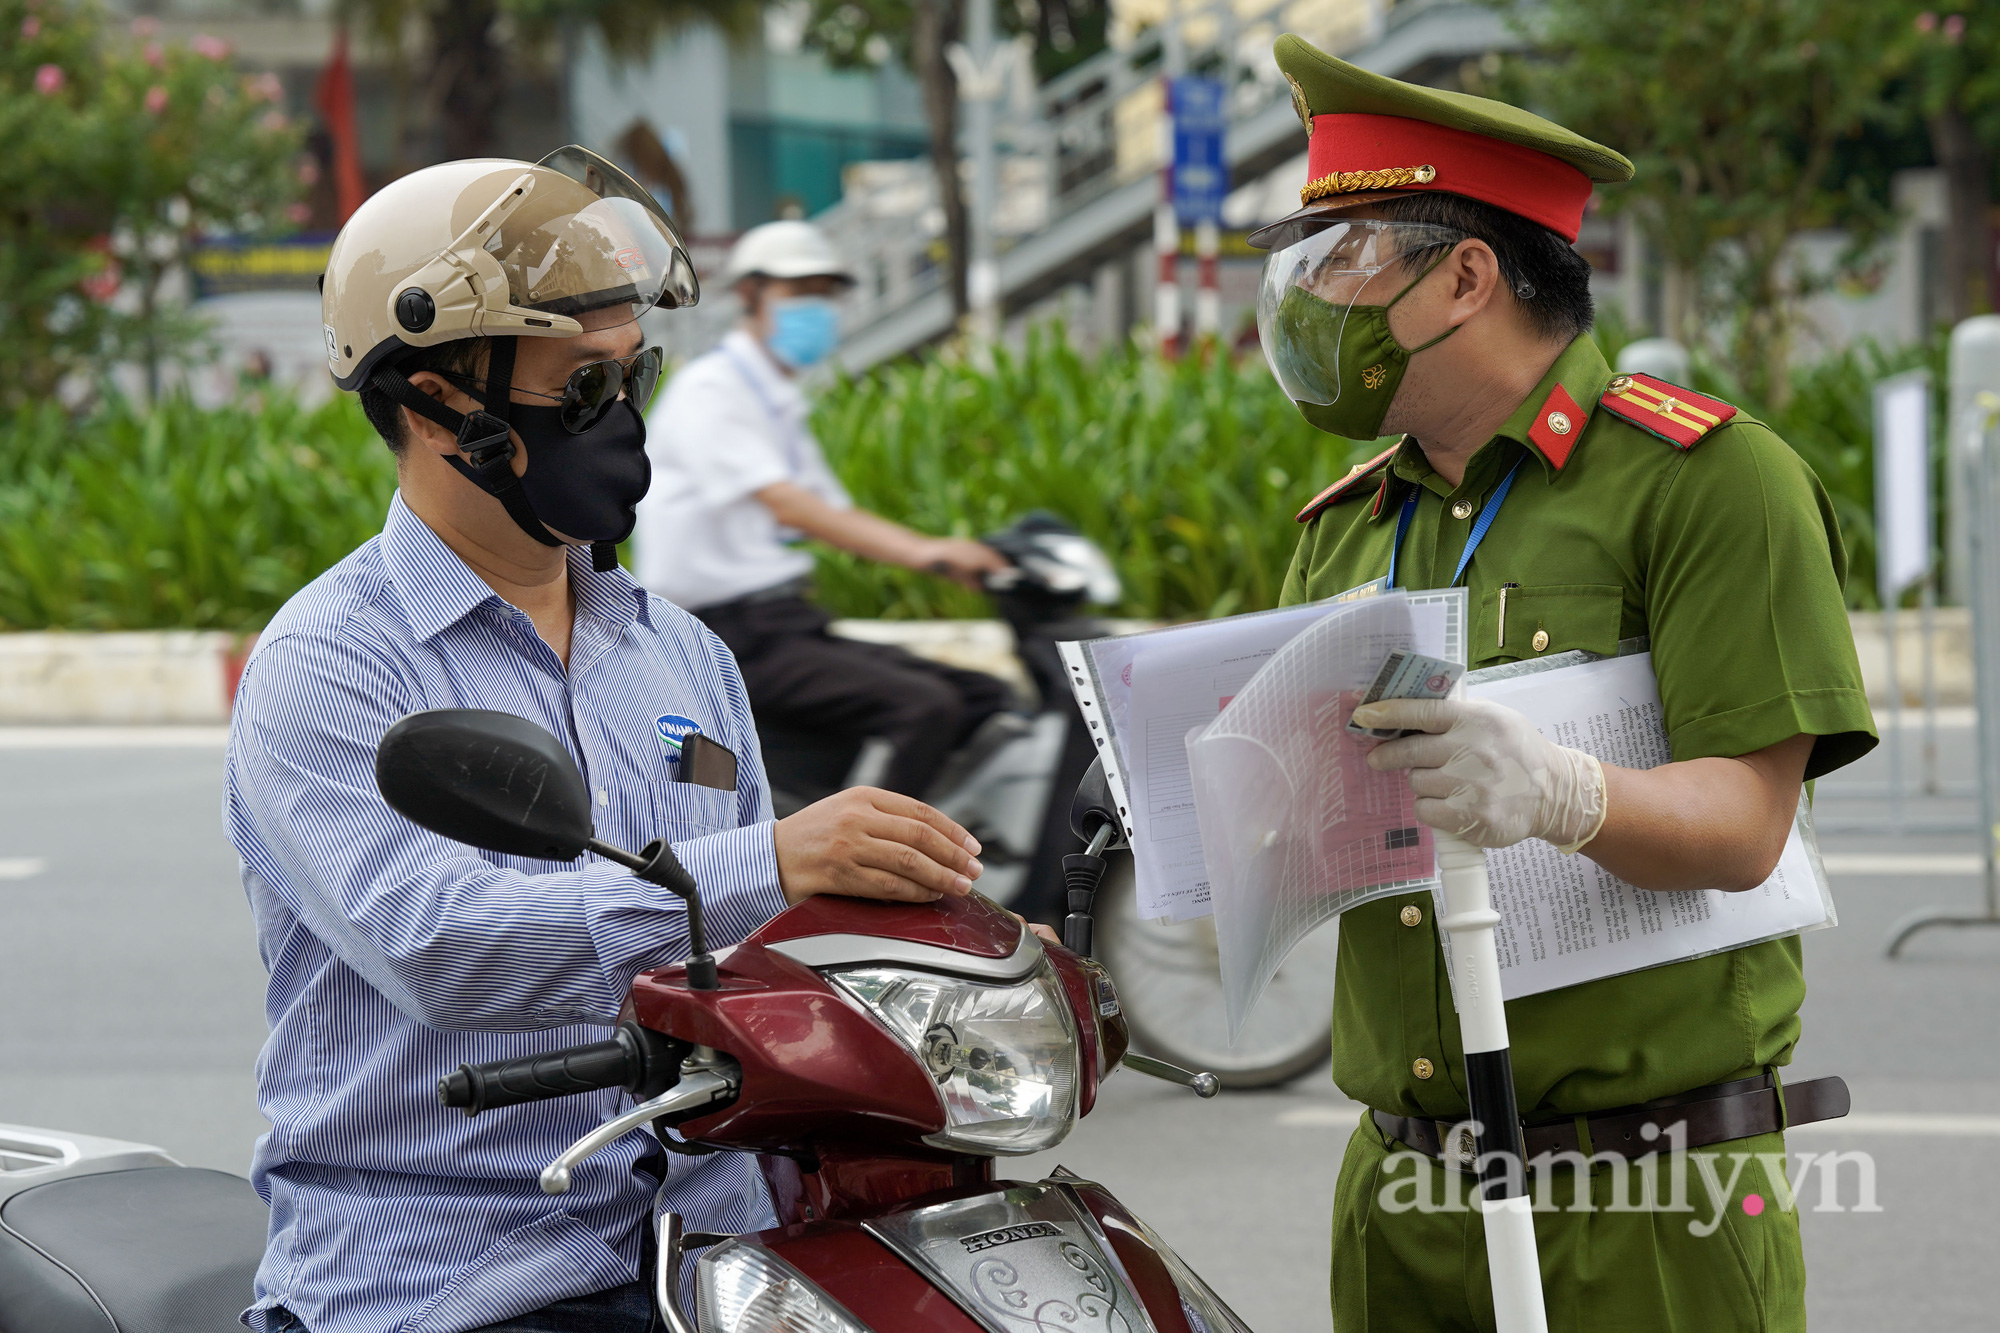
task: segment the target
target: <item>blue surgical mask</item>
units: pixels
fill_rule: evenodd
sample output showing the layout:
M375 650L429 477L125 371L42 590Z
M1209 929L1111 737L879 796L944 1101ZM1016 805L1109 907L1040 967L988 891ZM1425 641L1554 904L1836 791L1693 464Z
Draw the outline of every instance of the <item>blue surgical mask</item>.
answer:
M839 318L835 303L823 297L799 297L773 301L770 307L771 331L765 344L772 355L793 370L805 370L822 362L832 353L839 339Z

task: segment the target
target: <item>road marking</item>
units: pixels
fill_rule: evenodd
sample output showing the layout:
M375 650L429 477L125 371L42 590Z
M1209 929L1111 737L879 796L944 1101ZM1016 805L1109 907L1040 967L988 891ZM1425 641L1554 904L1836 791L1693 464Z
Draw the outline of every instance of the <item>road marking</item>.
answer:
M0 750L41 749L162 748L220 748L228 742L227 726L190 726L18 726L0 727Z
M46 867L46 862L43 858L33 857L16 857L14 858L0 858L0 880L24 880L40 874Z
M1860 1112L1839 1118L1792 1127L1787 1134L1834 1134L1843 1133L1938 1137L2000 1137L2000 1115L1939 1113Z
M1924 724L1924 714L1922 708L1907 708L1898 710L1877 706L1871 710L1879 732L1884 731L1899 722L1906 737L1913 732L1920 732ZM1974 707L1968 705L1937 707L1934 714L1938 729L1969 729L1977 725L1977 713Z
M2000 1115L1944 1113L1888 1112L1859 1112L1835 1119L1791 1127L1787 1134L1841 1134L1935 1137L2000 1137ZM1363 1109L1357 1104L1303 1107L1282 1112L1275 1118L1278 1126L1292 1128L1354 1128Z
M1935 876L1978 875L1984 872L1984 860L1979 854L1842 853L1822 853L1822 859L1828 874L1900 876Z
M1359 1104L1337 1104L1325 1106L1302 1107L1280 1113L1275 1122L1282 1127L1317 1127L1336 1126L1348 1128L1354 1127L1363 1109Z

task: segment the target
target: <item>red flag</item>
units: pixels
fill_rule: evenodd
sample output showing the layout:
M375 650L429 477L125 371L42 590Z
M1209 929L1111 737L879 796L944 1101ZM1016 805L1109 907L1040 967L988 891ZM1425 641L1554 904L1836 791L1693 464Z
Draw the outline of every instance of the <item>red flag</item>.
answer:
M332 166L338 224L344 224L368 194L361 165L355 114L355 95L345 27L337 28L330 58L316 86L315 102L332 141Z

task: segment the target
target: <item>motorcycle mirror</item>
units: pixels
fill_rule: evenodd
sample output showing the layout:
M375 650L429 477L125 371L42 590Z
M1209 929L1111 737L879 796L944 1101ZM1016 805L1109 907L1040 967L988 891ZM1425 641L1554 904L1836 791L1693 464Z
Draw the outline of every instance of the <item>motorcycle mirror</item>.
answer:
M1073 798L1070 814L1071 827L1077 837L1087 843L1093 842L1100 829L1108 825L1112 832L1109 845L1117 845L1121 838L1122 826L1100 754L1092 763L1080 781Z
M495 852L529 858L575 861L592 841L594 833L586 784L568 753L551 733L522 717L490 710L438 709L414 713L396 722L383 737L376 758L376 782L388 806L413 822L450 839Z

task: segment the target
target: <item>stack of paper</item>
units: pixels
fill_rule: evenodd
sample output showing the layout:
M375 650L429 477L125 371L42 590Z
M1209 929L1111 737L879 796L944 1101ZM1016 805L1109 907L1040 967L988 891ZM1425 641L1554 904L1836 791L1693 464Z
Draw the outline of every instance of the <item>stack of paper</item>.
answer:
M1062 648L1073 686L1097 740L1135 853L1140 916L1184 920L1214 913L1230 1031L1235 1034L1288 953L1318 925L1359 902L1436 885L1429 832L1414 820L1406 776L1375 773L1364 760L1373 743L1346 730L1347 716L1392 649L1464 662L1465 601L1462 589L1410 594L1369 587L1332 602ZM1751 892L1638 890L1580 854L1566 857L1535 839L1488 854L1505 996L1514 998L1835 924L1804 799L1793 832L1771 880ZM1669 761L1669 750L1649 653L1601 660L1576 652L1469 674L1463 688L1522 711L1550 738L1622 767L1645 768Z

